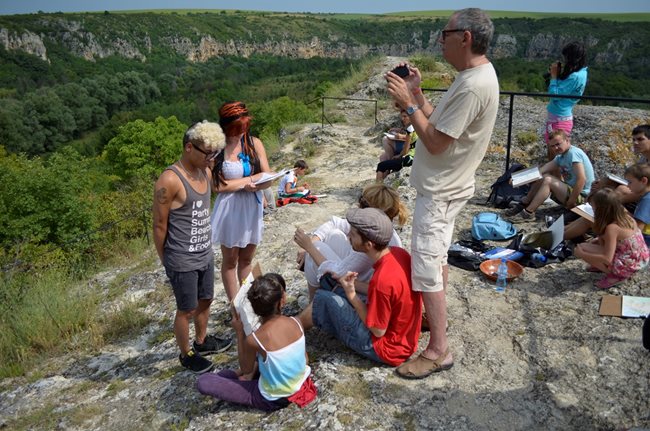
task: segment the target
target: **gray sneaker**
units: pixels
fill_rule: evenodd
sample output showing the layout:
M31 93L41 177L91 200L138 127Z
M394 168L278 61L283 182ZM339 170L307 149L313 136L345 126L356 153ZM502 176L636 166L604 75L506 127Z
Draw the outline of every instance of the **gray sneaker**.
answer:
M531 213L530 213L524 209L522 209L515 217L524 220L534 220L536 217L535 211L534 211Z
M213 368L213 363L196 352L192 349L185 356L179 355L179 360L182 366L186 368L196 374L200 374L204 373L208 371Z
M231 346L233 342L231 338L224 338L218 337L214 335L207 335L204 340L203 344L197 344L195 340L193 343L193 350L203 355L213 354L222 352L226 350Z
M519 202L518 202L506 210L504 212L505 216L511 217L516 215L520 212L525 208L525 205Z

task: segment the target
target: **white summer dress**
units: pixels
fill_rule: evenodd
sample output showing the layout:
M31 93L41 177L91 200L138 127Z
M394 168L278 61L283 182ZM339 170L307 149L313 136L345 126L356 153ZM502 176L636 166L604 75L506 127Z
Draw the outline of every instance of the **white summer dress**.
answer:
M251 192L242 190L234 192L218 192L214 205L211 221L213 246L222 245L229 248L243 248L250 244L258 245L261 241L263 230L263 200L261 191ZM239 161L223 161L222 172L226 181L233 179L243 178L243 164Z

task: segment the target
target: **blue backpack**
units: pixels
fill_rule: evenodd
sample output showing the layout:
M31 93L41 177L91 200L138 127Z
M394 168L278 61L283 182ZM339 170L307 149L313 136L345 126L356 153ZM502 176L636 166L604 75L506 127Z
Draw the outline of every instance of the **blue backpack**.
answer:
M471 232L473 238L477 240L505 240L514 237L517 233L517 229L512 223L505 220L495 213L487 212L477 214L473 218Z

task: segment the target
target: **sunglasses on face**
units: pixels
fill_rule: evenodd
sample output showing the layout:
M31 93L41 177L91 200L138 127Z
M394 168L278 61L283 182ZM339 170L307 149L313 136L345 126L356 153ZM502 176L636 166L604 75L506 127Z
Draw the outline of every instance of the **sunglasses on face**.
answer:
M447 36L449 33L462 32L467 31L464 29L449 29L447 30L443 30L441 31L442 37L442 41L445 41Z
M207 160L211 160L216 157L219 152L218 151L210 152L207 151L202 149L192 142L190 142L193 148L205 155L205 159Z

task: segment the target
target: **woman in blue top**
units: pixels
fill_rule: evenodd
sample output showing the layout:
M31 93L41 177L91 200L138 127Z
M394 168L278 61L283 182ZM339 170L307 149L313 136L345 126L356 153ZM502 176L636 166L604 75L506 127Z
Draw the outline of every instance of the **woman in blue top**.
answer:
M564 63L556 62L552 63L549 68L550 80L548 87L548 94L569 95L575 95L582 96L587 82L587 74L586 59L584 47L580 42L569 42L562 50L562 54L564 59ZM545 142L548 142L549 133L555 130L563 129L569 137L572 130L573 124L573 119L572 108L580 99L556 98L552 98L547 106L547 118L545 130ZM553 156L549 153L549 160Z

